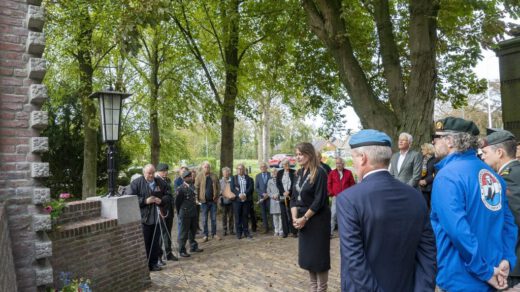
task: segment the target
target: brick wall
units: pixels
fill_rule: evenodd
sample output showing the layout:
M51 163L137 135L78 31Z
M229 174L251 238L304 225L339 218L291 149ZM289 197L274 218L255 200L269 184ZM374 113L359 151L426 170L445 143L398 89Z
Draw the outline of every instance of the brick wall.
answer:
M54 282L57 288L61 285L59 278L61 272L72 272L72 278L87 278L91 280L91 285L94 291L139 291L151 284L146 261L146 255L140 221L119 225L116 219L107 219L99 217L101 201L79 201L70 204L63 209L63 214L58 221L61 226L50 234L53 245L53 254L51 261L54 272ZM78 220L69 220L74 217Z
M4 211L4 204L0 204L0 270L1 271L0 275L0 291L17 291L16 278L11 248L11 243L7 223L7 217Z
M41 58L45 45L45 37L42 31L44 20L44 12L40 5L42 0L0 0L0 177L0 202L7 202L4 212L8 219L9 235L11 239L18 291L32 291L43 290L46 285L52 283L52 270L47 259L52 253L51 244L46 234L51 225L49 216L43 212L42 204L49 200L49 189L42 187L41 180L48 176L49 169L48 164L40 161L40 154L48 150L48 138L38 136L48 123L48 116L46 112L40 111L41 105L47 98L47 90L41 83L46 71L46 61Z

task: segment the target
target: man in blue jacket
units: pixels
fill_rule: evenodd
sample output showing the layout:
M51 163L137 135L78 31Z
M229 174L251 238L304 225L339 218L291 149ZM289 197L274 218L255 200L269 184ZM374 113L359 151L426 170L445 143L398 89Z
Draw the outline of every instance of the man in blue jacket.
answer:
M506 198L506 186L501 177L477 157L476 153L478 129L473 122L458 118L449 117L435 123L436 131L434 137L435 155L441 161L436 164L437 174L433 183L431 207L431 223L436 236L438 266L437 285L441 291L491 291L507 288L507 275L516 262L515 247L517 236L517 229Z
M434 291L436 266L435 257L435 242L426 203L419 191L393 177L387 169L392 155L391 140L386 134L375 130L364 130L352 136L349 142L351 147L354 167L361 182L347 189L338 195L337 202L341 257L341 283L342 291L384 291L388 292L415 291Z

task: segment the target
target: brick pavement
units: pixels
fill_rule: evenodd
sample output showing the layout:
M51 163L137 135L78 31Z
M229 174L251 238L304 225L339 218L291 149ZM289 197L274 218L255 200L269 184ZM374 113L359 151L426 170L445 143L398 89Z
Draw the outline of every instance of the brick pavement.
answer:
M204 252L195 254L188 258L182 258L177 262L169 261L162 271L151 273L152 285L147 291L278 291L307 291L308 275L306 271L299 268L297 260L298 239L289 237L285 239L271 235L258 234L252 239L243 239L239 240L234 236L227 235L219 241L213 240L203 243L201 237L197 236L200 248L204 249ZM329 291L340 291L339 239L337 236L331 240L331 269L329 273ZM172 234L177 234L175 229Z

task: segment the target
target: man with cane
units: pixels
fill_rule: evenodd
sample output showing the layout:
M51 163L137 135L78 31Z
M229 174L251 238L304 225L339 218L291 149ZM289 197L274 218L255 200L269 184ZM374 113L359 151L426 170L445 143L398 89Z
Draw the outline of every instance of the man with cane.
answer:
M155 167L151 164L146 164L143 169L143 176L136 179L131 183L132 194L137 196L140 209L142 226L148 262L149 271L160 271L162 268L158 265L159 249L160 251L159 239L161 235L160 225L161 223L161 209L172 203L166 195L166 186L162 180L154 177Z

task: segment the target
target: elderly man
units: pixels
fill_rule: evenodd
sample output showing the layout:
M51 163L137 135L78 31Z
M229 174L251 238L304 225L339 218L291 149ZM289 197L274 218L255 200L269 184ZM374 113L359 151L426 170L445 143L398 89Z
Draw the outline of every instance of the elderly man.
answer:
M195 181L195 190L198 195L198 199L201 204L204 237L203 238L204 242L208 241L209 232L208 229L208 213L210 213L211 219L211 237L220 240L220 237L216 233L216 223L217 203L220 193L220 183L217 176L211 172L210 162L204 161L201 166L202 172L197 175Z
M352 172L349 170L344 168L344 160L340 157L336 157L336 168L329 173L327 183L327 187L328 193L331 198L331 238L335 228L337 220L336 209L336 199L339 194L346 189L354 185L355 181Z
M390 164L390 174L402 182L407 184L415 188L418 188L418 183L420 179L421 175L422 165L422 155L416 151L410 149L413 141L413 137L409 134L404 132L399 135L399 139L398 144L399 152L394 153L391 159Z
M517 228L510 210L505 192L506 186L502 178L487 165L478 158L476 153L478 129L474 123L460 118L449 117L435 122L436 131L433 142L436 156L440 161L435 165L437 172L432 188L431 217L432 227L435 232L438 255L439 270L437 276L437 284L441 291L490 291L507 288L506 278L510 268L516 263L515 246L517 239ZM484 190L492 188L491 195Z
M251 208L254 187L254 183L253 179L248 176L245 171L245 166L242 164L237 164L237 175L233 176L230 183L231 190L235 195L236 197L233 203L235 221L236 235L239 240L243 236L249 238L253 238L249 232L248 223L249 212Z
M267 164L263 161L260 165L260 173L256 175L255 182L255 189L259 199L258 204L261 210L261 214L263 223L264 230L263 232L264 234L268 233L269 229L268 219L269 217L269 207L270 203L269 199L269 195L267 192L267 188L268 182L271 176L267 170Z
M510 208L515 218L516 225L520 227L520 162L515 158L517 150L517 142L515 137L511 132L504 130L500 130L491 133L484 139L482 147L482 159L497 172L505 181L507 186L506 195L508 199ZM520 283L520 242L517 240L516 249L517 262L514 269L510 274L508 281L508 285L512 287Z
M162 269L158 264L160 246L159 245L161 217L161 209L171 204L167 192L167 185L160 179L154 177L155 169L152 164L147 164L143 169L143 176L136 179L131 183L132 194L137 196L140 209L142 226L148 262L149 271L158 271Z
M160 229L161 231L162 244L164 247L164 251L166 255L166 260L177 261L178 259L172 252L171 232L172 230L174 214L173 201L173 197L171 185L171 181L168 175L169 166L164 163L158 163L156 171L156 178L162 180L166 188L165 192L166 192L165 196L168 196L168 200L171 203L167 205L162 209L166 212L166 215ZM162 250L160 250L159 261L162 261Z
M337 202L341 260L341 286L343 291L433 291L435 287L435 242L426 203L418 190L397 180L388 173L388 164L392 155L391 140L385 133L374 130L363 130L351 137L349 143L352 149L353 162L356 173L361 180L359 183L345 190L338 197Z

